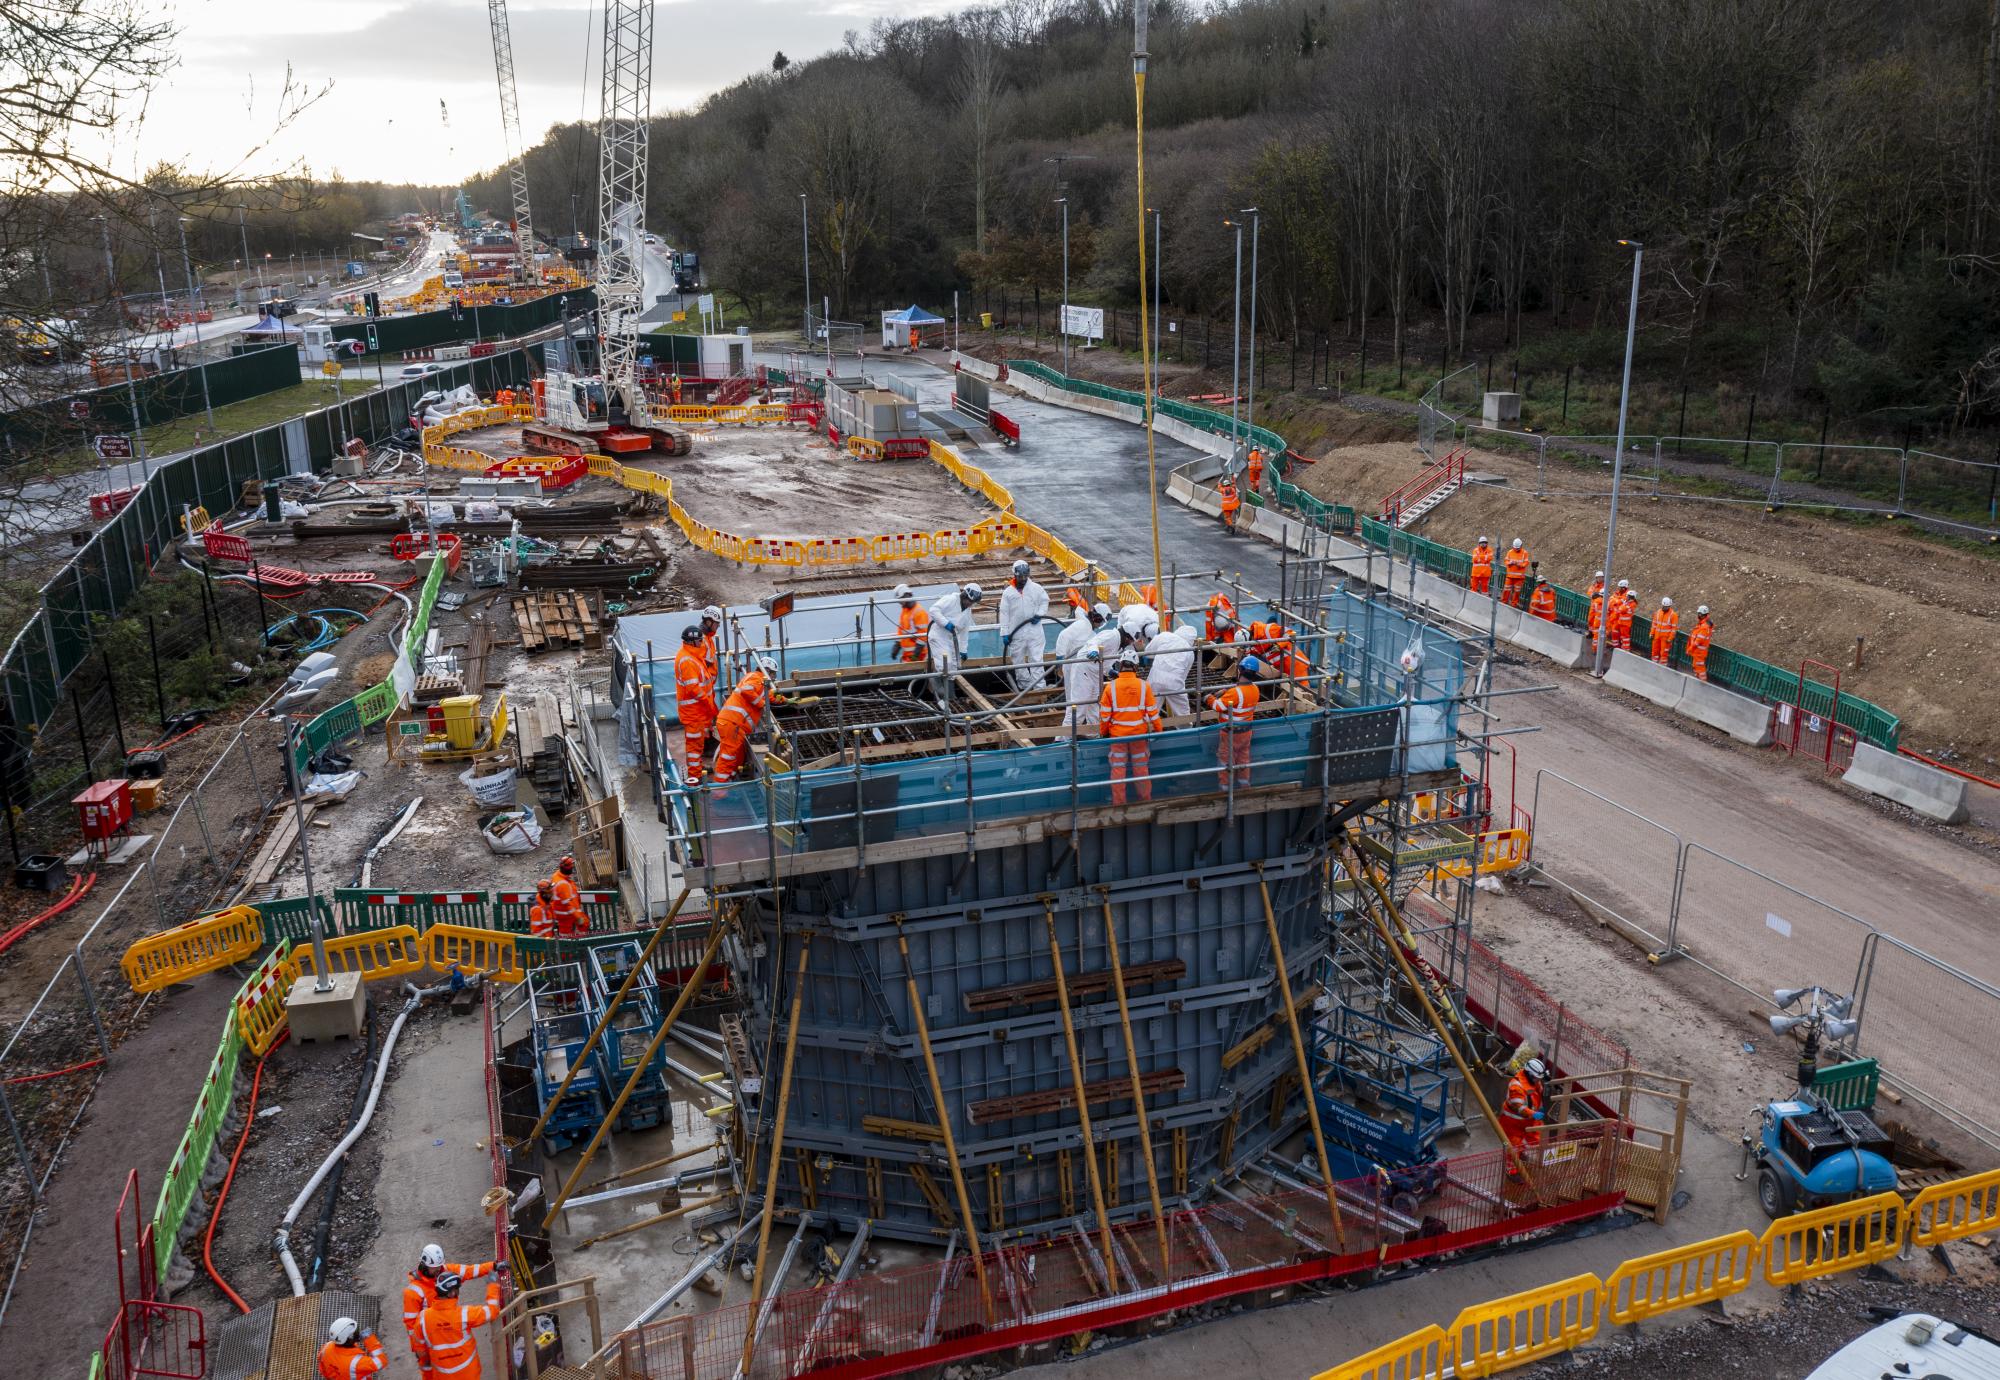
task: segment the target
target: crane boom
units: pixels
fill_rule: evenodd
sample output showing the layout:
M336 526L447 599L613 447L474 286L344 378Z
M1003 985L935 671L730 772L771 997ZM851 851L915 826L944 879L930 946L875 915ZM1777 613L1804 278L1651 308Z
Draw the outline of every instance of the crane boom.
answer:
M607 0L605 7L600 130L600 213L596 287L601 323L601 373L613 401L638 414L647 410L636 379L638 325L643 308L642 243L647 182L654 0Z
M505 0L487 0L513 208L514 229L519 278L524 282L534 282L534 254L529 196L519 115L517 85L511 47L511 38Z

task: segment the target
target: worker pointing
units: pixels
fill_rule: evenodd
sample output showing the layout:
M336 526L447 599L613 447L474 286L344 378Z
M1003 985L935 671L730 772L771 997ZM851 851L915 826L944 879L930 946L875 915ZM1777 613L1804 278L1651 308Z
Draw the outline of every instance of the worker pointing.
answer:
M715 725L717 709L714 698L715 672L708 656L708 647L700 624L690 624L681 631L682 645L675 655L674 668L677 709L683 732L687 783L694 786L700 783L707 746Z
M1031 578L1029 562L1018 560L1013 563L1010 581L1002 590L999 603L999 622L1014 686L1017 691L1026 691L1044 682L1045 643L1040 624L1048 614L1050 601L1045 589Z
M1101 735L1111 740L1108 752L1112 804L1121 806L1127 802L1127 778L1131 777L1133 791L1139 801L1150 801L1149 748L1144 736L1159 730L1158 708L1151 686L1138 677L1139 653L1129 647L1119 654L1116 679L1104 687L1100 700Z
M433 1380L428 1350L423 1342L420 1327L422 1312L438 1295L437 1283L447 1273L459 1279L480 1277L495 1272L499 1261L456 1263L446 1261L442 1247L435 1242L423 1247L417 1269L409 1272L403 1291L403 1319L412 1349L425 1380Z
M1707 662L1714 633L1708 606L1702 605L1697 608L1697 620L1688 633L1687 650L1693 674L1700 680L1708 681Z
M1651 660L1664 665L1670 661L1673 644L1678 626L1678 616L1670 597L1662 597L1659 608L1651 622Z
M1472 551L1469 587L1473 593L1489 594L1494 562L1494 551L1489 537L1481 535Z
M717 728L720 745L715 763L714 780L717 785L729 782L748 758L750 741L774 697L772 687L777 675L776 663L768 657L758 657L754 666L738 683L718 717Z
M365 1380L386 1368L386 1356L381 1342L373 1332L362 1333L357 1320L340 1316L330 1326L328 1339L318 1351L317 1366L321 1380Z
M977 583L967 583L959 588L949 591L934 604L929 615L928 640L930 667L935 674L949 676L956 673L970 649L974 613L983 598L983 591Z
M1504 558L1505 574L1502 596L1502 601L1509 605L1518 607L1521 601L1522 589L1532 564L1530 556L1521 539L1515 538Z
M893 595L899 603L898 624L898 659L904 662L924 662L927 658L929 615L920 605L911 586L899 583Z
M479 1380L482 1373L476 1329L500 1316L501 1289L497 1280L488 1282L483 1305L460 1304L458 1297L462 1277L448 1270L436 1278L436 1297L425 1307L419 1320L419 1332L430 1356L430 1380Z

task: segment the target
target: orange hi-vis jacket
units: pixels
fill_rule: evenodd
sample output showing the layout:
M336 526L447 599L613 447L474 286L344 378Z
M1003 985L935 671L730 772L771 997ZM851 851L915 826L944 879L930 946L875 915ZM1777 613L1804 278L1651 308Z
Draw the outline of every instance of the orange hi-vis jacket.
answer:
M761 669L754 669L743 677L729 697L722 711L721 722L731 731L747 737L755 731L769 703L770 695L767 677Z
M321 1346L317 1359L318 1372L323 1380L364 1380L383 1371L386 1366L386 1358L380 1340L372 1333L362 1333L354 1343L342 1344L329 1340Z
M713 696L715 681L713 670L700 644L683 644L677 652L674 663L676 696L680 719L685 727L702 728L713 723L716 713Z
M1490 545L1482 543L1474 547L1471 553L1471 573L1476 577L1483 574L1490 578L1494 561L1494 550Z
M1159 731L1160 721L1157 703L1152 687L1132 670L1125 669L1103 689L1100 699L1101 735L1115 738L1141 735Z
M552 907L538 898L531 906L529 917L530 933L532 937L553 938L558 930Z
M1537 585L1530 599L1529 606L1529 615L1548 621L1556 621L1557 601L1554 586L1544 582Z
M1656 639L1664 635L1669 641L1678 629L1679 616L1678 610L1671 607L1665 607L1654 611L1650 626L1653 635Z
M425 1275L419 1270L408 1272L403 1292L403 1320L413 1345L417 1344L419 1319L423 1310L438 1297L435 1285L435 1277ZM440 1272L456 1274L464 1281L489 1275L494 1270L496 1261L460 1263L446 1262Z
M579 888L569 876L558 870L550 879L552 898L551 910L558 930L564 937L588 931L588 919L582 905Z
M1261 692L1255 684L1239 683L1209 697L1208 704L1216 713L1221 722L1228 725L1246 725L1252 722L1257 707L1261 699Z
M1507 582L1518 584L1525 580L1531 564L1530 553L1525 548L1509 548L1504 557Z
M1219 625L1218 619L1225 618L1234 626L1236 610L1226 595L1218 593L1211 596L1207 605L1205 621L1205 638L1212 643L1225 640L1225 629Z
M1709 618L1704 615L1699 617L1688 633L1687 645L1690 658L1697 666L1704 664L1712 642L1714 630L1713 625Z
M898 619L899 647L904 661L918 661L926 659L928 643L929 613L916 602L901 608Z
M440 1380L478 1380L481 1370L476 1329L498 1317L500 1312L500 1289L497 1282L489 1282L484 1305L464 1305L455 1299L436 1298L424 1310L419 1321L419 1333L429 1356L429 1371Z

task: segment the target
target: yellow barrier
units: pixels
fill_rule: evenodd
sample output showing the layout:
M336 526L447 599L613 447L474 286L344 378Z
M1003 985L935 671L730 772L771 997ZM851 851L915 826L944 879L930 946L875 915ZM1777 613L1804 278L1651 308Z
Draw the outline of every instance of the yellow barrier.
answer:
M846 453L860 458L876 460L882 459L884 448L881 442L865 437L851 436L845 439L844 448Z
M511 984L525 980L525 972L518 954L515 935L484 928L442 923L433 925L424 933L423 942L427 964L434 972L445 973L456 967L466 974L481 973L496 981Z
M1311 1380L1437 1380L1451 1370L1454 1357L1450 1338L1434 1324L1316 1375Z
M1491 831L1478 837L1475 849L1478 875L1487 875L1516 870L1524 864L1528 856L1529 832L1518 827ZM1465 877L1472 869L1472 860L1458 859L1438 864L1435 870L1438 874L1455 877Z
M298 974L298 966L283 954L285 940L279 942L279 957L255 988L238 993L237 1001L237 1023L240 1034L252 1052L260 1056L268 1052L288 1026L288 997Z
M1887 1259L1899 1251L1906 1214L1902 1199L1892 1191L1804 1212L1771 1222L1761 1240L1763 1278L1773 1286L1791 1285Z
M1632 1324L1687 1307L1719 1300L1740 1292L1750 1284L1762 1251L1759 1238L1745 1230L1625 1261L1606 1279L1602 1320L1616 1326Z
M1928 1247L2000 1227L2000 1169L1923 1189L1909 1204L1905 1230L1909 1245Z
M1478 1377L1492 1375L1569 1350L1595 1336L1598 1326L1598 1304L1604 1285L1596 1274L1585 1274L1462 1310L1448 1329L1458 1376Z
M197 506L183 512L183 524L186 536L191 540L196 538L212 525L213 520L205 507Z
M358 972L364 981L400 977L423 971L428 966L423 942L414 926L402 925L379 930L365 931L323 940L329 969L333 973ZM314 951L310 945L301 945L294 952L293 959L302 975L317 975Z
M121 969L135 993L149 993L254 956L262 946L261 918L253 907L237 906L135 941L121 958Z

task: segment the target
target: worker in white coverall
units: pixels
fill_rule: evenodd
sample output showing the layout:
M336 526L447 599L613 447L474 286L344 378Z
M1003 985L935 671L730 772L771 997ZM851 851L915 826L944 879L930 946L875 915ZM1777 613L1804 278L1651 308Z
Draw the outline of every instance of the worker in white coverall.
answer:
M1030 690L1044 681L1045 640L1040 625L1049 612L1050 600L1044 588L1030 578L1030 566L1024 559L1013 563L1010 582L1002 590L999 603L999 625L1005 644L1011 679L1017 691Z
M959 670L970 648L974 611L983 598L983 590L974 582L945 593L932 607L928 632L930 668L934 673L950 676Z
M1080 610L1058 637L1055 648L1064 684L1066 707L1064 725L1095 733L1099 720L1099 705L1102 689L1102 664L1107 652L1105 633L1109 631L1108 648L1115 649L1117 642L1116 629L1108 629L1110 609L1100 601L1091 608Z
M1194 640L1193 629L1183 626L1156 633L1148 638L1143 649L1150 662L1147 680L1153 691L1160 713L1164 716L1186 717L1190 712L1190 701L1186 686L1194 664Z
M1147 603L1129 603L1120 607L1116 624L1124 637L1124 644L1143 650L1146 640L1160 631L1160 614Z

